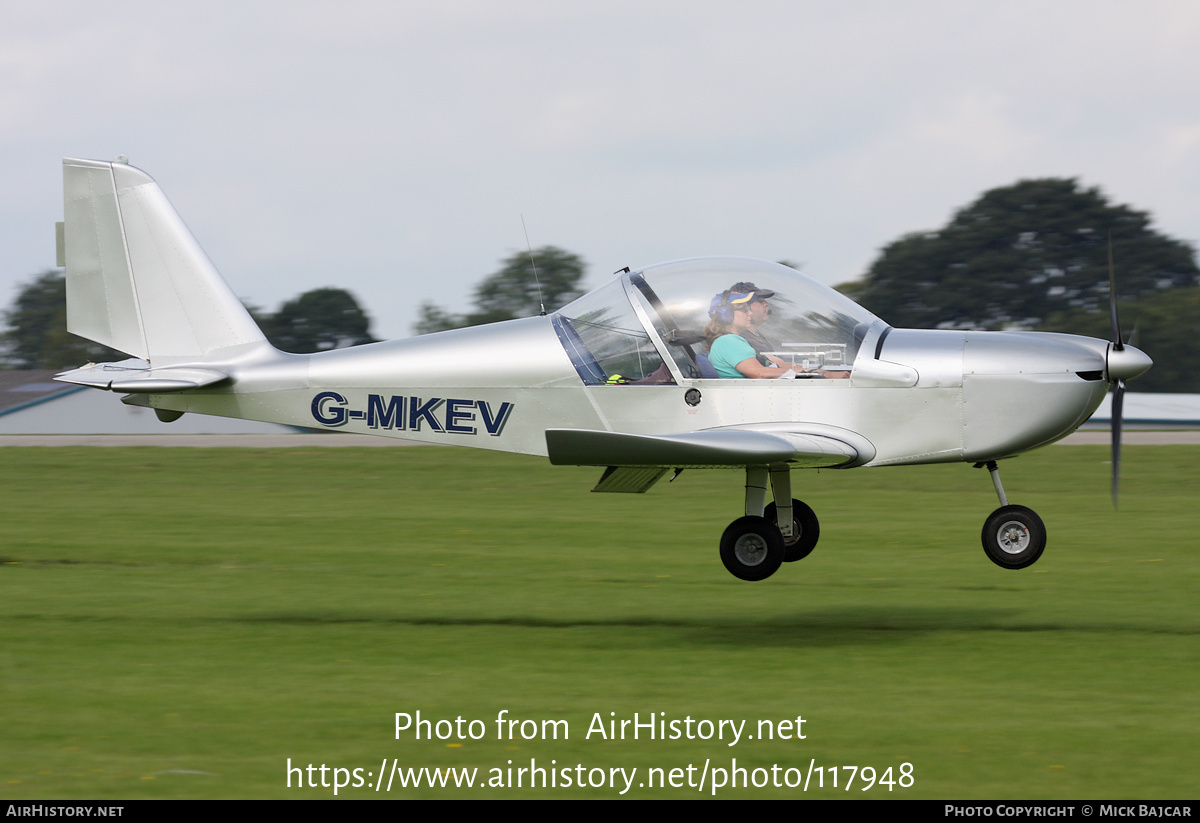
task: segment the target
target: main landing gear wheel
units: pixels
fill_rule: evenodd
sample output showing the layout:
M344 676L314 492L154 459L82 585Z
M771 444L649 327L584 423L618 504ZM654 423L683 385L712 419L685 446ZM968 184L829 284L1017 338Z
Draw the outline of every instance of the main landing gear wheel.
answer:
M811 507L796 499L792 499L793 533L791 537L784 537L784 562L795 562L808 556L816 546L819 538L819 521ZM773 501L765 507L764 518L772 523L777 523L776 505Z
M720 543L720 553L722 561L729 572L742 580L755 581L764 579L772 575L782 564L785 551L783 537L775 523L763 517L746 516L736 520L725 530Z
M1032 565L1041 555L1045 547L1047 538L1045 526L1040 517L1030 509L1020 505L1006 505L998 509L989 516L983 527L982 536L983 547L989 558L999 566L1009 569L1021 569Z

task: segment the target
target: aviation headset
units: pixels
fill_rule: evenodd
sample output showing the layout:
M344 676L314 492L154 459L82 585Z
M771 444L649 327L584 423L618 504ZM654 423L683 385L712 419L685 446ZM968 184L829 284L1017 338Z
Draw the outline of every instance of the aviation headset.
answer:
M731 290L726 290L714 297L710 304L709 316L721 323L727 325L732 323L735 308L747 308L754 299L757 292L741 293L731 292Z

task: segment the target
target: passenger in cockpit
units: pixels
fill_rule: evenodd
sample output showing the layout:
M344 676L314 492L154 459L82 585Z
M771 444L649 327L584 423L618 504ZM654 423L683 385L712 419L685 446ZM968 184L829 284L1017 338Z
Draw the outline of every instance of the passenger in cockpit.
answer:
M766 314L766 301L756 291L740 292L729 289L715 296L711 302L709 311L710 321L704 330L709 349L709 360L720 378L778 378L791 367L781 369L774 364L764 365L755 349L747 339L747 334L755 334L755 326L752 309L758 299L762 308L753 308L754 313Z
M829 372L820 368L806 371L769 353L774 347L758 330L769 318L769 299L775 295L774 291L758 289L753 283L742 281L714 297L710 304L710 321L704 330L709 349L708 358L720 378L734 378L771 379L803 373L824 377L848 377L848 372L842 371Z

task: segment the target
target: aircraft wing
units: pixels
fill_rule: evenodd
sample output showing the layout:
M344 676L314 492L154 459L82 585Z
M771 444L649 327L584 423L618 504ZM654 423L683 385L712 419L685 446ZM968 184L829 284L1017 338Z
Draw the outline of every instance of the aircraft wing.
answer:
M151 368L145 360L131 359L115 363L92 364L56 375L53 379L63 382L126 393L164 393L188 390L215 384L227 379L228 375L220 370L197 368Z
M868 462L876 455L873 446L861 435L831 426L783 423L720 428L665 435L649 435L578 429L550 429L545 432L550 462L556 465L592 465L609 467L594 491L644 492L669 469L738 467L753 465L787 464L805 468L850 467Z

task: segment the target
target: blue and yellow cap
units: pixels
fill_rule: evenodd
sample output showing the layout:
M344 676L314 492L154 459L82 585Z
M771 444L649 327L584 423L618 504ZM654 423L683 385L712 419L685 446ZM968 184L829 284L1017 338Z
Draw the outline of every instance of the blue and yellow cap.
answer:
M746 308L752 303L757 293L752 291L747 293L735 292L723 292L715 295L710 303L709 316L713 317L717 315L719 310L722 306L728 306L735 309Z

